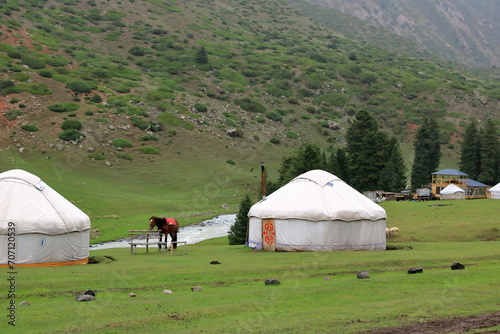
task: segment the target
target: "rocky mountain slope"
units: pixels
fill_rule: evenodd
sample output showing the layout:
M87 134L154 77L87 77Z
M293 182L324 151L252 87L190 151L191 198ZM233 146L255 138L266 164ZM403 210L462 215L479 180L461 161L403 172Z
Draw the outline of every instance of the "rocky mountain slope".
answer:
M24 2L7 0L0 4L0 63L3 69L0 85L0 147L19 152L76 151L85 160L124 161L161 160L189 149L211 152L232 147L249 147L276 160L304 142L314 142L324 148L334 149L344 143L344 131L357 111L365 108L375 115L381 126L410 147L412 130L427 116L438 117L442 131L442 142L454 160L462 126L471 119L499 118L500 89L496 83L480 81L442 65L392 53L344 37L335 31L316 23L282 1L203 1L111 0L106 2L75 0L32 0Z
M419 1L391 0L361 0L357 1L341 0L307 0L307 2L334 9L388 30L417 42L428 50L443 57L473 66L500 67L500 2L494 0L474 1L461 0Z

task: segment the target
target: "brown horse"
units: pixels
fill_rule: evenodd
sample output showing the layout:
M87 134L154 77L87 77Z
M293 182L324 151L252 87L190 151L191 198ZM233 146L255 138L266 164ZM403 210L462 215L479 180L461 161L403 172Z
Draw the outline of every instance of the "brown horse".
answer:
M161 232L165 235L165 242L167 242L168 235L170 235L172 239L172 243L171 243L170 247L177 248L177 235L179 227L179 223L175 219L171 218L163 218L152 216L149 221L149 229L151 230L156 226L160 234L160 242L162 241L162 237Z

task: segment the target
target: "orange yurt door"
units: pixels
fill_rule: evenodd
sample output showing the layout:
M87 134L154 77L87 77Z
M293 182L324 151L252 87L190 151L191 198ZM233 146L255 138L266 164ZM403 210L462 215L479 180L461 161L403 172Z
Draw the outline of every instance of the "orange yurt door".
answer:
M263 246L263 250L274 251L275 251L276 247L276 237L275 224L274 219L262 219L262 234Z

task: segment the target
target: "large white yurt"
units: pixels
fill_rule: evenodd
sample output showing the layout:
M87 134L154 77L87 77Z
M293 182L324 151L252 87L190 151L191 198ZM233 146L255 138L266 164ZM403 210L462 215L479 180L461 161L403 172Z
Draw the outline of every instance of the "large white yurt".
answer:
M489 188L490 195L492 199L500 199L500 182L493 187L490 190Z
M249 228L248 247L259 249L281 251L321 251L344 250L386 250L386 214L385 210L334 175L322 170L312 170L295 178L287 184L251 207L248 214L249 218Z
M10 265L19 266L51 266L75 264L84 264L88 263L89 246L90 218L83 212L36 176L23 170L16 169L0 173L0 246L0 267L5 267Z
M465 190L451 183L440 191L440 199L443 200L448 200L465 199Z

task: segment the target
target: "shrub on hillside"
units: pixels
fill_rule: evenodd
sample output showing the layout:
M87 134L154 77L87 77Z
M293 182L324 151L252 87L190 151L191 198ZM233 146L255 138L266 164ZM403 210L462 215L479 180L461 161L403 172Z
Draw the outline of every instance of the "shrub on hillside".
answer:
M66 103L54 103L49 105L48 108L50 110L56 112L63 112L74 111L78 110L79 107L78 104L70 102Z
M104 160L105 158L106 157L103 154L99 153L92 152L94 153L90 153L86 156L89 158L95 160Z
M145 154L158 154L160 153L158 149L154 147L148 146L144 146L140 148L141 149L139 150Z
M241 107L244 110L252 112L264 113L266 110L265 106L263 104L256 100L248 97L243 98L235 99L234 103Z
M74 81L68 82L65 87L76 93L90 93L93 89L97 88L92 84L87 82L76 80Z
M18 109L14 110L12 110L5 113L4 115L7 120L10 121L16 120L18 117L24 114L24 112Z
M125 148L132 147L133 145L131 142L125 139L119 138L112 140L112 144L114 147L118 147Z
M41 76L47 78L51 78L52 76L52 72L50 70L46 69L42 69L37 73Z
M77 130L73 129L69 129L71 130L66 130L60 133L58 137L63 140L68 141L77 141L81 138L85 136Z
M45 62L42 60L37 58L31 57L22 57L21 62L25 65L32 69L40 69L45 68Z
M76 120L66 120L61 124L61 128L64 130L67 130L72 129L79 130L82 128L82 124L80 121Z
M129 160L129 161L133 160L132 156L128 154L124 153L117 153L116 155L117 157L125 160Z
M26 131L33 132L34 132L38 131L38 127L36 125L26 124L27 125L22 125L21 128L22 129Z
M195 103L194 106L195 109L200 112L206 112L208 109L206 105L201 103Z

